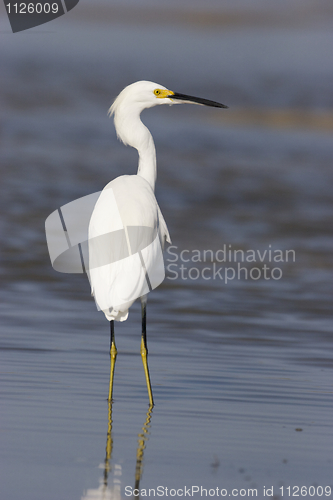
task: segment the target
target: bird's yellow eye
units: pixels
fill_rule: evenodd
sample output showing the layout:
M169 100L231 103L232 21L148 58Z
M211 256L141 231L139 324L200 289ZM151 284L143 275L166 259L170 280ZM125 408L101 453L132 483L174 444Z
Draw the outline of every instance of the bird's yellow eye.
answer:
M153 92L156 97L162 99L167 98L174 94L173 92L166 89L160 89L158 88L153 91Z

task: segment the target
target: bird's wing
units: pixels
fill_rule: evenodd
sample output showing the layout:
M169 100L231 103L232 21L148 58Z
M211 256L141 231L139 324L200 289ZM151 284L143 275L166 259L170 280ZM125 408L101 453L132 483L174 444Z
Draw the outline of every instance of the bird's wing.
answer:
M163 258L158 233L162 242L170 240L166 224L158 206L153 190L146 180L138 176L123 176L114 180L105 187L96 203L89 225L89 276L93 294L99 309L103 310L107 318L121 321L127 318L128 309L137 298L146 294L161 283L164 278L164 269Z
M159 235L161 243L162 249L164 249L165 240L168 244L172 244L172 243L168 229L165 220L159 207L157 203L158 212L159 226Z

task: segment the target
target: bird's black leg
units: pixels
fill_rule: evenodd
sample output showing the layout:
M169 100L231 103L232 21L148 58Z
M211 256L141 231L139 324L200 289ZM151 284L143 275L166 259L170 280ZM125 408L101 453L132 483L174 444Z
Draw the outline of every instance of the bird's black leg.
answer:
M113 385L114 371L117 353L116 344L115 346L114 329L114 320L110 321L110 377L109 394L108 401L111 402L112 400Z
M154 405L152 392L150 379L148 365L147 360L148 354L146 334L146 312L147 296L142 296L141 299L142 323L142 329L141 348L140 350L142 358L145 374L148 392L150 405L151 407Z

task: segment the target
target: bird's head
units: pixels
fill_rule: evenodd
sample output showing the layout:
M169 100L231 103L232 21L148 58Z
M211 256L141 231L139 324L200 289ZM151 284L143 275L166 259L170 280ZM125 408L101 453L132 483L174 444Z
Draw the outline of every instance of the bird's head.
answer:
M174 92L156 83L145 81L139 81L126 87L117 97L109 110L109 116L114 115L114 120L118 138L125 144L128 144L138 149L139 145L143 140L139 130L137 120L144 109L153 107L158 105L167 104L169 105L181 103L189 103L221 108L228 108L225 105L217 102ZM142 127L140 132L143 133Z
M128 86L121 92L115 100L109 111L110 115L116 114L119 108L126 108L140 112L144 109L163 104L167 104L169 105L183 103L189 103L221 108L227 108L228 106L217 102L171 91L159 84L147 81L139 81Z

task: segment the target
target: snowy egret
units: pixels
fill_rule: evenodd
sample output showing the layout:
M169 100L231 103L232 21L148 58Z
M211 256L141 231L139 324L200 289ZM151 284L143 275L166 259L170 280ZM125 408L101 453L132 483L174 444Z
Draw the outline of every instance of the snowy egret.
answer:
M156 178L156 156L154 142L150 132L140 119L140 114L144 109L164 104L190 103L220 108L228 107L217 102L173 92L158 84L147 81L139 81L128 86L119 94L109 110L109 114L114 116L114 123L118 138L125 144L137 149L139 156L138 175L124 175L113 180L104 188L94 208L89 225L89 275L92 292L97 304L110 322L110 355L111 361L110 372L109 401L112 400L114 370L117 353L114 332L114 322L127 320L129 308L137 298L141 297L142 323L141 353L145 374L150 404L154 405L147 361L146 312L147 292L154 288L150 280L161 259L161 254L165 241L171 243L167 226L157 203L154 193ZM111 234L111 239L104 238Z

